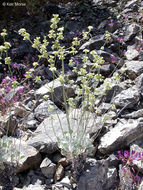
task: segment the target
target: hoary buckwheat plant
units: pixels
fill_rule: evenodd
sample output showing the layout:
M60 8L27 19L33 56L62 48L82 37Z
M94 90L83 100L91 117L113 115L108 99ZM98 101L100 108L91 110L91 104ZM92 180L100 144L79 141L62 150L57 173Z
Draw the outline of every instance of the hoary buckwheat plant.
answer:
M89 131L88 127L89 119L89 113L93 114L92 117L96 117L96 115L91 112L95 111L95 110L100 98L99 95L102 96L105 94L105 91L110 89L110 83L106 82L105 87L100 93L96 93L96 87L98 87L99 83L103 83L104 78L100 73L100 67L104 62L103 58L98 55L95 51L90 51L87 49L83 50L82 60L82 64L80 64L74 59L74 55L78 54L78 49L82 41L89 39L92 28L93 27L89 26L87 31L82 32L82 40L77 37L73 38L71 47L66 47L60 44L64 38L64 27L57 27L60 20L59 15L55 14L51 20L50 30L48 36L44 36L42 41L41 37L37 37L32 41L31 41L29 32L28 34L25 29L20 29L19 34L24 37L22 38L31 42L33 48L37 49L40 53L39 60L42 58L47 59L50 69L53 74L53 78L57 79L60 83L62 87L63 93L63 98L65 111L67 120L67 124L68 128L67 131L64 131L62 126L60 125L62 133L62 137L57 136L53 125L53 130L57 137L58 145L61 150L63 155L67 156L68 158L72 159L82 154L92 150L93 146L92 144L96 136L90 138L88 133ZM69 107L76 111L77 105L80 101L81 114L79 115L78 126L76 130L74 129L71 123L71 118L70 111ZM70 58L68 64L75 75L80 78L80 82L78 83L70 78L68 74L65 71L65 62L67 62L66 57L70 55ZM65 86L67 85L74 86L76 90L74 97L68 97ZM33 68L26 73L26 77L30 77L34 70L38 66L38 62L33 62ZM54 101L54 80L53 83L53 87L49 88L51 93L49 97ZM88 64L90 55L93 59L93 64L88 67L87 62ZM60 65L61 69L60 71L56 69L57 60L60 61ZM50 42L51 48L51 52L47 52L47 46ZM39 76L36 76L35 81L40 80ZM52 114L51 121L52 123L55 117ZM97 85L93 89L92 85L93 83ZM55 70L58 74L58 78L55 74ZM60 124L60 116L57 114ZM44 100L48 98L47 96L44 96ZM104 124L104 115L102 121ZM107 119L107 115L105 118Z

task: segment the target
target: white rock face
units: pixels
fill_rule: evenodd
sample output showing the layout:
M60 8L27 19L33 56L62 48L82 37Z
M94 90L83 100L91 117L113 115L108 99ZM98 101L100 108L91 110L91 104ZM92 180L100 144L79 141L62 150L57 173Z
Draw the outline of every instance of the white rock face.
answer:
M124 147L134 141L142 137L143 137L143 118L141 118L137 120L131 120L131 124L129 121L124 123L120 122L113 128L108 132L101 138L100 143L98 148L100 153L105 154L111 153L111 152L119 150L119 149Z
M125 61L125 66L127 70L127 75L128 73L129 78L133 80L142 73L143 69L143 61L127 61L126 63Z

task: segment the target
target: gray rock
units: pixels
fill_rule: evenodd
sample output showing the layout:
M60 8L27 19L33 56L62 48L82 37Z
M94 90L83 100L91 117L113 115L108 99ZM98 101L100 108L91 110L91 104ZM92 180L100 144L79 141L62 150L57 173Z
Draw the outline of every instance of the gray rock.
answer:
M135 82L136 86L139 88L139 91L143 97L143 72L141 75L136 78Z
M137 59L139 56L139 52L135 49L130 49L126 51L125 55L126 59L130 61L133 60L137 60Z
M137 119L141 117L143 117L143 109L139 110L138 110L128 114L122 115L121 116L121 117L131 119Z
M2 136L6 134L7 132L9 135L13 135L18 125L18 123L16 117L14 116L14 112L11 111L11 112L4 115L1 115L0 113L0 135L2 135Z
M133 6L138 4L138 0L131 0L127 2L125 6L125 8L132 8Z
M134 23L133 23L131 24L127 27L127 28L125 32L125 38L124 36L125 41L129 41L133 39L137 34L138 33L140 32L141 28L138 24Z
M137 154L136 159L133 159L133 163L132 161L134 167L138 170L136 171L141 171L139 172L143 173L143 165L142 161L143 155L142 156L143 150L143 144L142 140L140 140L133 142L133 143L130 147L130 154L131 156L131 152L134 151L135 151L135 152L134 156L137 152L138 156ZM139 153L140 154L140 158L142 159L138 159L139 157Z
M127 74L129 78L133 80L143 72L143 61L127 61L126 63L125 61L125 66L127 70Z
M121 189L128 190L135 190L135 186L133 184L133 180L130 176L132 175L131 172L126 166L120 165L119 167L119 171L120 185Z
M108 90L106 90L104 97L104 101L107 103L111 103L111 100L125 88L125 87L124 83L120 83L112 82L109 80L109 82L107 78L107 80L105 78L105 84L106 82L107 81L107 83L110 83L110 89ZM101 93L102 91L105 87L104 83L103 86L102 84L99 88L99 89ZM97 96L99 95L98 93ZM96 95L96 92L95 93Z
M60 182L60 185L61 183L64 187L71 188L71 185L70 180L68 176L64 177Z
M45 190L45 186L36 184L32 185L34 184L30 184L27 188L27 186L22 187L24 188L18 188L16 187L12 190Z
M9 137L11 140L12 141L10 146L9 148L9 152L12 152L13 148L14 150L17 155L13 155L15 156L15 158L11 160L9 156L5 159L7 159L5 162L13 165L15 168L16 173L19 173L25 171L29 169L38 167L41 161L41 156L39 152L33 147L28 145L24 141L10 137ZM20 156L19 154L20 152Z
M36 129L38 125L38 121L34 120L30 120L25 122L27 130L28 129Z
M49 101L44 101L39 105L38 105L34 111L34 115L37 120L41 122L47 117L48 117L52 114L58 114L62 112L58 109L58 108L52 101L48 100ZM50 110L50 107L52 107L52 110Z
M107 112L107 110L108 112L111 106L111 104L107 103L103 103L105 102L101 103L101 104L97 109L97 115L101 115Z
M143 61L143 51L142 49L139 53L139 61Z
M143 180L139 186L138 190L143 190Z
M99 35L101 36L98 36L90 38L90 40L82 45L79 49L80 50L88 49L91 50L99 50L104 44L104 35Z
M126 90L124 90L119 94L113 98L113 102L117 108L132 108L136 105L140 98L140 95L136 87L134 86L130 88L129 88Z
M54 120L51 120L51 118L47 118L41 123L33 134L33 137L32 137L26 142L30 145L34 147L40 151L41 152L47 153L50 154L56 151L58 147L57 146L57 140L58 136L60 139L63 135L62 129L64 131L69 131L68 127L68 123L67 119L66 114L62 113L63 114L54 115ZM83 115L85 116L81 116L81 115L83 112L79 109L72 111L69 116L69 120L70 126L73 131L77 131L78 127L80 127L80 130L84 128L85 126L86 125L87 133L92 133L92 132L96 133L99 129L96 125L95 123L94 116L92 113L88 112ZM88 122L86 123L85 120L85 119L88 115ZM101 124L100 122L100 126L101 128Z
M122 120L116 124L114 128L110 129L110 131L106 133L102 138L101 136L100 143L98 149L100 153L105 154L112 153L112 152L120 149L123 148L128 145L134 141L140 139L142 136L143 138L142 130L143 132L143 118L141 118L137 120L132 120L126 121Z
M116 168L109 168L108 164L105 160L97 161L93 159L89 159L87 163L86 169L80 177L77 186L77 190L104 190L115 189L117 176L117 172Z
M47 158L45 158L42 162L40 166L41 170L43 174L46 178L53 178L54 175L56 170L56 165L55 164L51 162L52 161Z
M41 98L45 95L49 95L51 100L54 101L55 104L62 105L63 101L64 103L63 94L63 87L57 78L56 80L52 81L49 83L47 83L37 90L36 91L35 93L36 99ZM75 93L74 94L74 90L73 88L66 85L64 85L65 93L68 98L71 97L73 97ZM52 95L50 91L52 87L53 88L53 92Z

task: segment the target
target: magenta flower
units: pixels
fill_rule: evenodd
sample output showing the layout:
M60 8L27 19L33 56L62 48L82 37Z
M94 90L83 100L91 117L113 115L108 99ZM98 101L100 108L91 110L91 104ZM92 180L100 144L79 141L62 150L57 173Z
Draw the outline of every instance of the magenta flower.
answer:
M4 77L2 80L3 83L6 83L6 79Z
M74 62L77 66L79 62L78 60L74 60Z
M115 63L117 61L117 57L114 56L113 58L113 55L110 59L111 63Z
M6 87L6 92L8 93L11 89L11 87L9 86Z
M14 62L13 67L18 69L19 67L19 66L16 62L15 64Z
M112 22L108 24L110 27L113 27L114 23L113 24Z
M19 94L23 93L23 89L24 90L21 86L21 88L19 88L18 92Z
M17 102L19 100L17 99L19 98L15 97L13 98L14 102Z
M125 40L124 39L123 37L119 37L118 39L117 37L117 41L120 43L121 43Z

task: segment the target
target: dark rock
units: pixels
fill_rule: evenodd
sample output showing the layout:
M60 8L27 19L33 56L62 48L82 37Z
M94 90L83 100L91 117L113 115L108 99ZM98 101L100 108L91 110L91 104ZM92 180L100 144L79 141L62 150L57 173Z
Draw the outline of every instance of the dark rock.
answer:
M77 190L89 190L87 189L94 190L109 190L109 189L113 190L115 187L116 186L117 174L116 168L111 168L109 167L107 162L103 160L99 161L97 161L93 159L88 159L86 169L80 177L77 186Z

